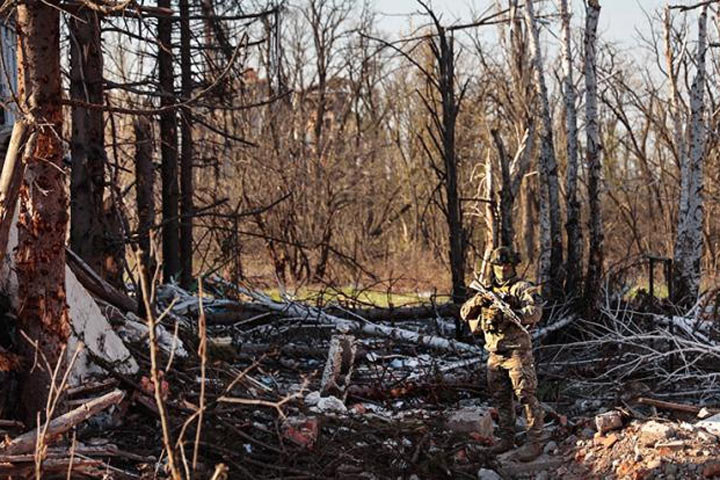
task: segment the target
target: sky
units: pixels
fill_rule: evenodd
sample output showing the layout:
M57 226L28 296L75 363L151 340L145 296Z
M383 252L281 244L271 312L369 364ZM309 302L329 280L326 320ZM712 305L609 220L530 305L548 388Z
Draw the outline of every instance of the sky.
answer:
M601 7L600 26L600 32L605 40L622 43L625 47L630 48L637 43L636 27L643 31L647 31L647 19L643 9L649 13L665 5L665 0L600 0ZM418 3L414 0L375 0L375 6L381 12L380 21L383 30L392 33L400 33L409 31L409 21L406 14L418 11ZM455 20L465 23L473 19L472 11L481 12L489 6L495 4L495 0L432 0L433 9L443 14L444 23L451 23ZM570 0L574 14L573 23L577 25L584 20L584 8L582 0ZM686 0L674 0L670 3L676 4L691 3Z

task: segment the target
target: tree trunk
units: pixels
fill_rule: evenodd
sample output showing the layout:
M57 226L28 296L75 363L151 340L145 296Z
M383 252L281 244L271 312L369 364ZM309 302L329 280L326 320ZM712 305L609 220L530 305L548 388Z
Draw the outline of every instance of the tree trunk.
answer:
M588 175L589 227L589 257L585 288L585 307L590 310L594 309L597 296L600 291L604 256L603 247L604 236L600 204L601 160L601 142L599 129L597 103L597 82L596 43L598 22L600 11L600 6L598 0L589 0L587 13L584 39L585 53L584 71L586 91L586 152Z
M105 153L103 112L98 109L89 109L74 105L72 112L71 149L72 163L70 188L71 192L71 217L70 242L72 250L77 254L94 270L105 279L104 264L104 254L106 250L106 235L103 223L103 199L105 188ZM76 14L68 18L70 37L70 93L71 99L96 104L103 104L103 61L100 32L100 19L96 11L81 8Z
M545 82L543 61L539 37L539 31L534 12L533 2L525 2L525 20L530 33L529 38L534 67L535 79L535 86L541 105L541 149L539 161L540 179L540 253L539 280L546 298L556 300L561 298L563 285L562 244L562 239L557 168L553 140L552 122L548 90Z
M568 10L567 0L560 0L560 10L563 30L562 40L563 90L567 144L566 199L567 258L565 271L567 276L565 281L567 297L572 299L577 297L581 291L582 267L582 233L580 227L580 205L577 198L578 142L578 134L576 104L576 97L574 87L571 48L571 41L570 14Z
M180 284L185 290L190 289L193 277L193 217L194 213L193 198L193 154L192 121L190 109L185 107L182 111L181 124L181 159L180 178L181 194L180 249L181 269ZM192 65L190 47L190 36L191 38L188 0L180 0L181 54L181 72L182 96L184 100L190 98L192 94Z
M23 157L27 166L20 192L20 211L18 223L18 246L16 252L16 267L19 286L19 301L18 324L53 369L62 360L61 353L70 332L70 327L65 288L65 241L68 224L68 198L63 167L61 89L60 75L59 8L57 1L26 0L17 6L18 60L18 91L20 101L32 114L40 126L32 149L26 149ZM51 374L42 360L32 371L26 369L21 378L21 405L23 417L28 425L36 424L36 413L44 412L49 392ZM20 350L26 358L26 367L31 368L37 349L27 341L20 341Z
M439 66L440 76L439 81L443 112L442 119L442 129L443 157L445 165L445 185L447 201L447 217L449 232L450 252L449 252L452 282L452 298L455 303L465 302L466 296L464 277L465 249L465 242L462 221L462 212L458 188L457 162L455 148L455 130L458 108L455 98L454 73L454 59L453 38L447 36L446 31L439 26L439 39L440 47Z
M677 232L675 243L673 284L674 302L690 307L695 301L699 293L701 272L700 266L703 243L703 167L705 152L706 125L704 120L705 66L707 27L707 6L702 6L698 24L698 44L696 58L697 72L690 91L690 118L688 128L688 154L682 158L682 180L687 189L685 197L681 193Z
M25 145L25 143L34 141L28 124L22 120L18 120L14 126L3 164L0 176L0 262L5 258L10 232L14 218L20 188L24 175L25 165L21 158L24 154L23 149L32 149L32 145Z
M163 281L168 283L172 278L177 279L180 272L179 212L178 163L177 132L177 118L175 109L169 109L160 114L161 158L162 198L162 237ZM159 17L158 22L158 62L161 102L162 107L170 107L175 104L174 77L172 51L172 19L167 17ZM171 4L170 0L158 0L158 7L165 8L170 8Z
M491 134L495 143L499 159L501 178L501 183L499 195L499 202L493 202L498 206L495 211L499 217L498 221L499 227L499 242L496 238L494 247L503 246L513 246L515 234L512 215L512 211L514 200L514 194L510 174L510 162L502 138L497 130L491 130ZM495 200L495 196L490 196L491 200Z
M136 201L138 221L138 254L140 263L147 267L139 270L141 273L154 272L155 268L152 264L150 233L155 219L153 189L154 191L154 170L152 160L153 138L152 140L150 123L145 117L139 117L134 123L136 151L135 156L136 189ZM146 315L145 302L143 298L138 298L138 316L144 319ZM146 285L152 285L150 276L139 280L138 286L144 281ZM151 299L147 299L147 304L151 303ZM141 288L139 293L144 294Z

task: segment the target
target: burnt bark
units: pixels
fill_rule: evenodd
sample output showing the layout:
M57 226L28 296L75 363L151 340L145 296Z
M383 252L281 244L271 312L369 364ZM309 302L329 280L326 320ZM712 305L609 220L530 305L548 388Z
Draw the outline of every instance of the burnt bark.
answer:
M70 238L71 248L94 270L105 278L104 254L109 248L103 223L103 199L105 188L105 168L106 160L104 138L103 111L98 109L88 109L75 105L72 109L71 151L72 166L71 171L71 215ZM70 94L72 99L95 104L103 104L103 59L101 47L100 20L97 12L87 9L81 9L68 19L70 38Z
M151 244L150 233L153 226L155 214L153 193L154 185L154 170L152 160L152 152L153 142L150 123L145 117L139 117L134 123L136 149L135 156L136 192L136 202L138 221L137 235L138 259L141 265L145 267L140 269L141 275L147 275L137 283L140 284L150 285L151 279L147 274L154 271L154 265L152 265ZM146 316L145 303L150 304L152 299L142 299L138 300L138 315L142 318ZM144 290L140 289L141 294L144 294Z
M20 351L26 358L26 370L22 373L20 390L22 415L28 424L35 424L37 413L44 412L49 392L51 373L43 361L30 371L37 349L52 367L62 361L61 354L70 332L65 286L65 241L68 225L68 193L66 189L61 136L63 119L61 106L59 1L29 0L17 5L18 58L18 92L20 101L38 124L36 141L31 149L26 149L23 159L27 166L20 190L20 210L18 224L18 246L16 252L16 268L19 286L18 303L23 306L18 313L18 324L30 340L20 342Z
M439 24L437 26L439 36L438 41L437 56L439 71L439 88L442 99L442 129L441 133L443 152L443 158L445 170L446 214L448 224L450 249L449 253L452 282L452 298L455 303L461 303L465 301L466 296L464 276L465 270L465 242L462 221L462 212L458 186L457 161L455 147L455 129L459 107L455 97L454 58L453 40Z
M193 153L192 120L190 108L184 107L181 111L181 144L180 177L181 198L180 213L180 258L181 262L180 285L186 289L190 289L193 277L193 217L194 213L193 198ZM190 40L191 36L189 14L189 0L180 0L181 58L181 82L182 98L187 99L191 97L192 91L192 65L190 47Z
M162 243L163 277L164 282L168 282L173 278L177 279L180 272L179 208L177 118L175 109L167 108L160 115L161 159L162 199ZM172 20L167 17L159 17L158 22L158 59L159 81L162 107L172 107L175 103L173 61L171 37L172 33ZM158 0L158 7L170 9L171 5L170 0Z

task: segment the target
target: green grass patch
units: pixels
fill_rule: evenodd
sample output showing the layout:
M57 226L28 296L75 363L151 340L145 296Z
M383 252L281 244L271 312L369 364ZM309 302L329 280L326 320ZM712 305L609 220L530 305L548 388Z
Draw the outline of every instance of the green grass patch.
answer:
M372 307L388 308L390 307L411 306L430 304L434 301L438 303L444 303L450 301L450 295L438 295L433 297L433 293L397 292L390 292L356 288L351 286L332 289L316 289L304 287L296 291L288 290L288 295L297 300L308 303L322 305L330 303L338 304L353 308ZM280 289L269 289L263 292L276 301L282 301Z
M637 300L638 295L642 290L645 294L649 295L649 283L646 281L641 281L631 287L625 295L625 300ZM655 283L654 288L654 296L659 299L667 299L669 293L667 285L663 283Z

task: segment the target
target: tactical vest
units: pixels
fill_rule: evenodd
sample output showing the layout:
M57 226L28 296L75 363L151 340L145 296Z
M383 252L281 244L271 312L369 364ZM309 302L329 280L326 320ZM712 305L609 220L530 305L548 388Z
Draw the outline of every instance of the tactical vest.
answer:
M484 330L485 346L486 350L493 353L504 354L519 350L528 351L532 349L532 341L530 335L513 323L509 321L504 321L496 330L490 331ZM493 284L491 289L507 303L518 305L522 304L527 290L532 287L529 283L518 280L508 282L504 285Z

